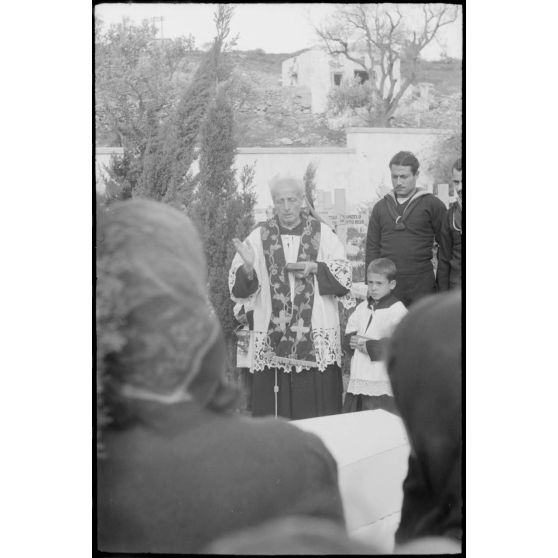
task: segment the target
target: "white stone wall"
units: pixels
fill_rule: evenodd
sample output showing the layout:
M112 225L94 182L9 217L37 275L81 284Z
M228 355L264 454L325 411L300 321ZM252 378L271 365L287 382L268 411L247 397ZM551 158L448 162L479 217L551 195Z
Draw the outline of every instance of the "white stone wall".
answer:
M449 130L386 128L348 128L347 133L347 147L283 148L239 148L235 160L235 167L239 172L244 165L256 163L254 185L257 198L257 218L265 218L265 209L272 204L269 192L269 182L277 175L290 175L302 180L308 164L312 161L316 166L316 187L324 193L319 195L324 199L328 198L332 205L335 200L335 189L345 189L346 213L355 213L358 208L375 201L391 189L389 161L394 154L402 150L413 151L424 167L426 162L423 155L440 136L451 134ZM102 165L108 165L112 153L122 154L122 148L96 148L97 175L103 177ZM432 191L432 178L423 172L419 176L418 184ZM193 166L193 172L198 172L197 161ZM99 184L104 192L104 182Z
M391 189L389 162L392 156L399 151L408 150L414 152L423 166L426 162L421 155L441 135L451 134L446 130L386 128L348 128L347 133L347 148L239 148L235 161L235 167L239 170L246 164L256 162L254 183L257 197L257 207L263 210L272 203L268 188L270 180L275 176L288 174L302 179L308 163L313 162L316 166L316 184L318 189L330 194L329 198L332 203L335 199L335 189L340 188L345 189L346 209L352 214L357 207L377 200ZM432 177L423 172L419 174L419 185L427 188L432 192Z
M413 152L417 157L422 167L426 168L425 154L440 137L451 135L451 130L431 129L391 128L347 128L347 147L355 149L357 162L364 181L368 186L367 191L375 191L380 197L392 188L389 167L389 162L393 155L402 150ZM425 172L421 172L419 167L419 174L418 185L432 191L433 178Z
M356 154L354 150L345 148L292 148L239 148L235 160L235 168L240 171L244 165L256 163L254 183L257 197L257 206L262 209L272 204L271 197L269 193L269 182L277 175L290 175L302 180L307 167L310 162L316 164L316 180L317 188L331 193L330 199L334 199L334 190L338 188L345 189L347 193L346 197L348 205L350 203L348 192L354 190L360 178L355 158Z
M120 147L97 147L95 151L96 173L96 191L102 195L106 189L106 184L105 182L107 175L105 168L110 164L112 153L120 156L124 154L124 149Z

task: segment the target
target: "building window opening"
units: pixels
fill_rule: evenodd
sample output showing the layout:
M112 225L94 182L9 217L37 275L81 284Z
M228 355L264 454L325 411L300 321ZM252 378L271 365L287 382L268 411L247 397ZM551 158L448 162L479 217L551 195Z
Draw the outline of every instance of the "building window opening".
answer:
M341 85L342 77L342 73L335 72L337 73L333 73L333 82L334 86L339 86Z
M369 76L368 72L364 71L356 70L354 72L354 78L358 80L360 82L358 83L363 83L369 80Z

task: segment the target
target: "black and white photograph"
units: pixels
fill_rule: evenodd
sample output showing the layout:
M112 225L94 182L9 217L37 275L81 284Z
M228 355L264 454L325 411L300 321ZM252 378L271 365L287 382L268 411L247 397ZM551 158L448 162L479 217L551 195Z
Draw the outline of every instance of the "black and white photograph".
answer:
M554 169L558 115L555 98L556 6L549 2L317 3L81 2L6 2L2 30L2 264L2 405L2 556L63 558L216 555L442 555L535 557L555 555L556 320L558 305L552 293L556 250Z
M466 546L464 502L464 390L465 214L463 118L464 76L464 5L448 3L287 3L231 4L106 2L93 5L94 249L94 363L93 548L99 556L221 554L236 555L463 554Z

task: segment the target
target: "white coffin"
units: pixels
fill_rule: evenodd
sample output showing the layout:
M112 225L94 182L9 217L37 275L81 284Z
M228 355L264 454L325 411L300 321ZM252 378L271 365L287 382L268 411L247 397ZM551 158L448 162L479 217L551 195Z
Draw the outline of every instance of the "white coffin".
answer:
M375 546L378 551L389 553L393 551L394 535L399 523L403 495L402 484L407 472L407 462L409 454L409 446L403 423L397 416L382 410L373 410L294 421L290 422L295 426L318 435L338 462L340 491L343 499L348 532L351 536Z

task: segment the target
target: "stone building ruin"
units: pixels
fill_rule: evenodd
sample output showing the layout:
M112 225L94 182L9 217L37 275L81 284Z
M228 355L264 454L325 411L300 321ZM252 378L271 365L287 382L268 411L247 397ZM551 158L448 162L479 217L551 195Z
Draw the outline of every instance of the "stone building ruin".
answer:
M332 87L336 87L351 81L355 78L359 78L363 82L371 78L359 64L341 55L330 55L324 47L315 46L282 61L282 84L283 88L296 87L305 87L310 90L311 98L311 113L318 114L326 112L328 101L328 95ZM398 80L394 92L399 90L400 74L400 66L398 60L394 68L394 77ZM355 58L360 56L367 66L370 66L370 59L367 53L360 54L355 52ZM376 81L379 86L380 72L376 72ZM387 92L388 86L387 82L385 86Z

